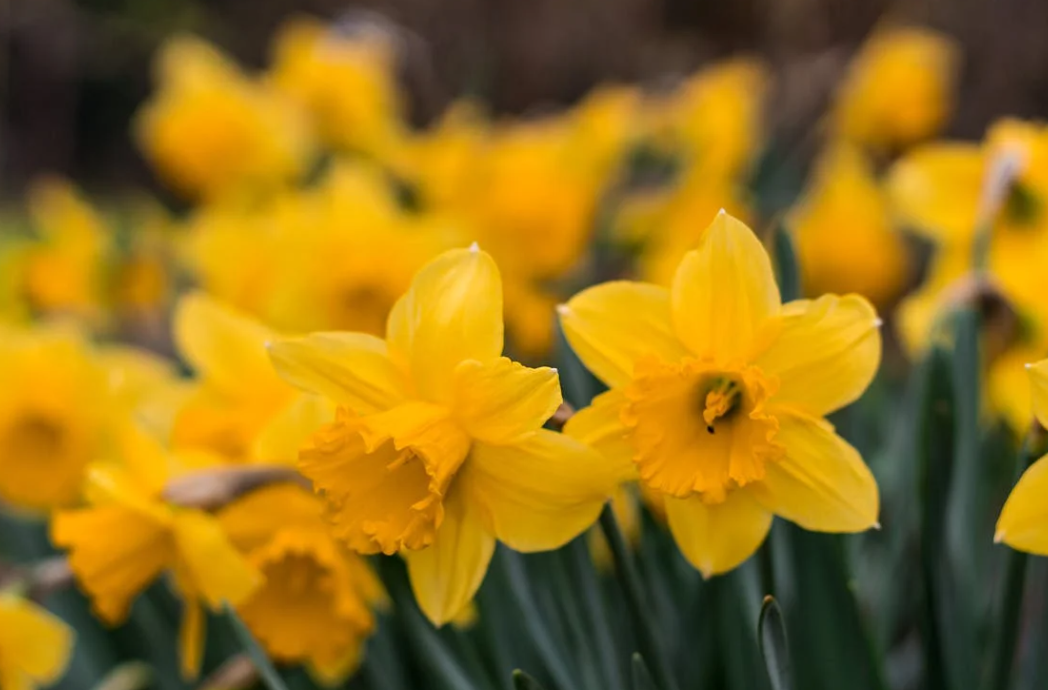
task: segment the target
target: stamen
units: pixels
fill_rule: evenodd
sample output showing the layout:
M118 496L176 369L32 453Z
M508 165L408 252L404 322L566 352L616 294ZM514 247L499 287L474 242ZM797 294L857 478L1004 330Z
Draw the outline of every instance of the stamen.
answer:
M729 378L722 377L715 380L713 385L708 391L705 397L703 415L707 430L711 434L715 433L714 423L717 419L725 416L733 410L737 405L741 390L737 382Z

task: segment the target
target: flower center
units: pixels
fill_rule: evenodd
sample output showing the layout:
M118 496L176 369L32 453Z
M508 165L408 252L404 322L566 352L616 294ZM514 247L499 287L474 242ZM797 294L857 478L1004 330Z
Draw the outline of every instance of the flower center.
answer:
M60 425L45 416L37 414L27 414L9 427L3 438L4 453L8 457L29 462L45 462L61 454L65 445L65 436Z
M783 448L773 440L778 430L778 420L765 410L765 405L778 383L754 366L718 367L690 358L674 365L647 359L638 363L634 379L626 388L627 404L622 414L642 482L652 489L681 498L697 494L710 504L725 500L728 492L765 477L765 462L778 460Z

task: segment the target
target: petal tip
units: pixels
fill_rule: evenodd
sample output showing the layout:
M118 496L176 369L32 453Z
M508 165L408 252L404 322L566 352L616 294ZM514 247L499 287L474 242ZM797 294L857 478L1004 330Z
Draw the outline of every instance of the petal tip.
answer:
M879 531L882 529L881 523L878 521L874 521L871 526L870 528L874 530Z
M480 252L480 248L478 243L479 242L473 241L469 247L469 252L476 254Z
M558 314L562 316L566 316L571 313L571 309L569 305L564 303L556 305L555 309Z
M996 545L1004 541L1006 534L1005 529L999 529L995 532L993 540Z
M726 216L727 214L726 209L722 207L723 208L720 208L718 212L718 216Z
M1034 364L1032 363L1025 363L1024 365L1025 369L1030 370L1034 367Z
M879 317L875 317L873 321L873 324L875 328L880 328L884 325L884 321L883 319Z

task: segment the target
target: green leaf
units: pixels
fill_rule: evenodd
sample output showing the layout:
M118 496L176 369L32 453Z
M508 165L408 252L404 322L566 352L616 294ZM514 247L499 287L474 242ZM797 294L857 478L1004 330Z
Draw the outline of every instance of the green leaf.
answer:
M758 621L758 635L759 645L773 690L792 690L793 686L791 673L787 635L780 607L774 597L769 595L764 598Z
M646 665L642 656L638 653L633 653L631 662L633 690L658 690L658 689Z
M231 623L235 634L258 672L263 683L268 690L289 690L269 658L250 632L246 625L232 607L227 604L224 609Z
M536 680L526 673L518 669L513 671L512 676L514 690L545 690Z
M783 303L800 298L801 293L800 273L793 242L784 224L780 223L775 228L773 239L773 251L780 293Z

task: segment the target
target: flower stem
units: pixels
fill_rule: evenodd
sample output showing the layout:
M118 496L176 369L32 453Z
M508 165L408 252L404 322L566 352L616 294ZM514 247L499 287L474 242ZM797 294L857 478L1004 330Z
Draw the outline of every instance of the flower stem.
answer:
M655 677L656 683L661 690L677 690L677 686L653 621L650 616L651 610L647 602L639 576L613 511L609 502L603 509L599 522L612 554L618 578L625 592L627 601L636 631L641 654Z
M990 667L983 687L989 690L1008 690L1015 657L1015 649L1019 634L1019 623L1025 586L1028 558L1026 553L1010 548L1005 556L1005 564L1001 602L998 608L997 628L990 660ZM1016 479L1045 452L1046 431L1035 422L1025 439L1017 464Z

